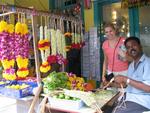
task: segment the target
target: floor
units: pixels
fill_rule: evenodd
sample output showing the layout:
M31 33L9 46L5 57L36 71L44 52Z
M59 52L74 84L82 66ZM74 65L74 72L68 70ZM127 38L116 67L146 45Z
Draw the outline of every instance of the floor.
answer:
M0 113L17 113L16 110L17 112L16 107L16 100L14 99L9 98L2 96L0 96Z

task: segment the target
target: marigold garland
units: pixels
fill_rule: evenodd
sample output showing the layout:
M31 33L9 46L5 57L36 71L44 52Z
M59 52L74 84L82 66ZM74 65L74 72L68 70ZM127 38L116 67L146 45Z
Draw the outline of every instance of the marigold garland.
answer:
M6 26L8 25L7 22L6 22L2 20L0 23L0 32L6 32L8 27Z
M2 74L3 78L7 79L8 80L15 80L16 78L15 70L13 69L14 67L14 62L15 64L13 50L14 48L12 42L13 44L14 34L13 36L14 30L14 26L11 24L7 24L7 22L3 21L1 21L0 24L0 49L1 47L0 55L0 59L2 63L2 65L4 69Z
M49 49L50 45L50 44L49 40L44 39L46 40L41 40L38 42L38 46L39 50L44 50Z
M44 73L47 73L51 68L51 67L48 62L43 62L41 66L40 67L40 71Z
M66 32L64 35L65 37L65 41L66 45L65 50L66 52L70 51L71 48L72 38L71 39L72 35L70 32Z
M29 72L28 67L29 60L28 62L29 52L29 42L28 38L29 34L27 33L29 33L27 25L24 23L17 22L16 26L15 27L15 51L16 60L18 67L17 73L18 77L22 78L26 78L24 77L28 76Z
M69 32L67 32L63 35L67 38L71 38L72 36L73 35Z

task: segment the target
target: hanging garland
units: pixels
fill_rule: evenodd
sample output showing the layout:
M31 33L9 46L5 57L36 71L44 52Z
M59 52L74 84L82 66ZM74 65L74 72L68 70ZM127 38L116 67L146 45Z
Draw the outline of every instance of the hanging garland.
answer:
M82 37L83 35L81 29L83 28L79 25L81 24L79 22L77 26L77 23L73 22L72 25L72 32L73 30L72 37L72 42L71 49L81 49L84 45L84 41L83 43Z
M56 41L56 37L55 39L56 35L56 31L53 29L51 29L51 55L56 55L57 54L56 49L57 48Z
M38 47L41 53L42 65L40 67L40 71L43 73L47 73L51 68L51 67L47 61L47 57L49 56L50 52L50 36L48 34L48 30L46 25L45 23L44 29L43 31L43 26L40 26L40 39L38 43ZM46 23L46 18L45 21Z
M66 52L70 51L71 47L71 43L72 35L69 31L69 21L67 21L67 32L64 34L66 43Z
M63 23L64 25L64 21L61 17L60 21L60 25L61 35L61 41L62 45L61 43L62 48L61 46L62 50L62 53L61 53L64 59L64 64L68 63L67 62L67 59L65 58L67 58L66 45L65 37L63 33L64 33L64 28Z
M14 59L14 55L13 48L14 50L13 44L14 40L13 42L14 38L14 26L11 24L6 24L8 23L2 20L0 23L0 59L2 63L2 65L4 69L2 74L3 78L7 79L8 80L15 80L16 78L16 76L14 66L15 61Z
M62 26L63 20L61 19L58 20L57 18L57 25L55 19L53 19L53 24L52 28L53 27L50 31L51 31L51 49L52 53L51 54L48 58L47 61L48 61L50 65L56 63L61 64L59 65L65 64L67 63L66 56L66 52L65 50L66 44L64 36L62 33ZM58 30L55 30L56 29Z
M58 61L59 64L64 64L62 63L64 62L60 63L61 61L62 59L62 61L65 60L66 56L65 46L66 44L64 36L62 32L62 28L63 30L62 25L63 22L60 18L58 22L57 20L57 25L58 23L57 27L58 25L56 33L57 49L57 53Z
M18 68L17 72L17 76L20 78L26 78L24 77L28 76L29 72L28 65L29 61L28 56L29 58L29 41L28 39L29 35L28 26L24 23L22 23L18 21L15 26L15 55ZM18 18L19 20L19 17ZM25 17L24 18L25 20Z

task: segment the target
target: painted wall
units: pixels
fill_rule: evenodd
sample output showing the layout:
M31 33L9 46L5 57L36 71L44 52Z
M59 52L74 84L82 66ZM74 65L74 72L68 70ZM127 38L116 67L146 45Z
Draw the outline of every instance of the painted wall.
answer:
M0 0L0 4L2 5L3 4L9 4L13 5L14 4L14 0Z
M93 3L92 6L90 9L85 9L84 12L84 17L85 27L85 31L89 31L89 28L94 27L94 14Z

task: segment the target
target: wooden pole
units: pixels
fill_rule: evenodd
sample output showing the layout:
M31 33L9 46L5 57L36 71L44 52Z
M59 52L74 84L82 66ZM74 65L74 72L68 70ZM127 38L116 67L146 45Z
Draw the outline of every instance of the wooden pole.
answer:
M37 26L37 20L35 15L33 15L31 16L32 22L32 28L33 38L34 52L35 63L36 73L37 81L38 85L41 84L41 77L39 69L40 67L40 63L39 58L40 54L39 56L38 45L38 38L37 33L38 35L37 31L38 31L36 24Z
M34 51L35 63L36 71L36 75L37 79L38 87L36 90L36 92L30 107L28 113L34 113L34 108L37 101L39 97L41 90L42 90L41 77L39 69L40 65L39 58L39 54L37 46L38 42L37 34L36 31L38 31L37 28L36 24L37 26L37 20L35 15L32 15L31 17L32 21L32 25L33 39Z
M34 108L37 101L39 97L40 93L42 89L42 85L39 85L37 89L34 97L32 102L28 111L28 113L35 113Z
M9 12L1 14L0 13L0 17L2 16L11 15L9 14L14 14L16 12Z

